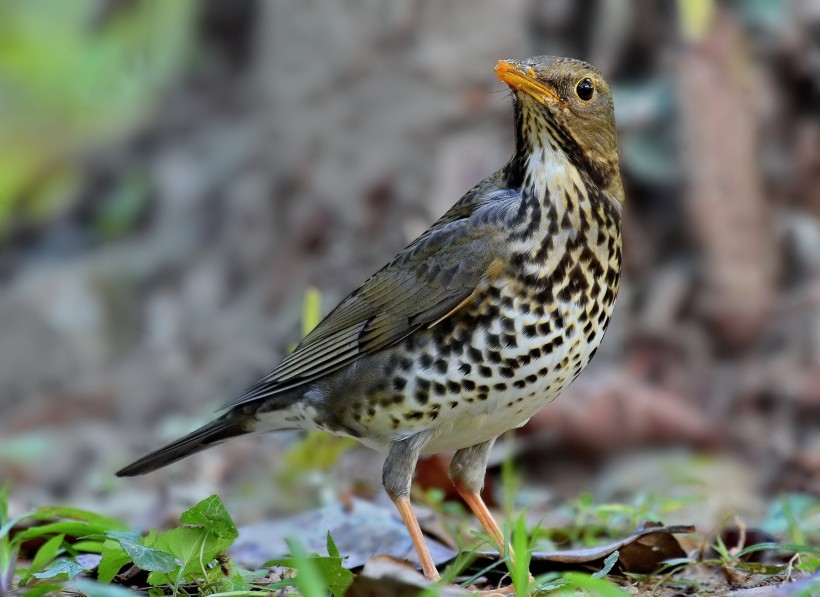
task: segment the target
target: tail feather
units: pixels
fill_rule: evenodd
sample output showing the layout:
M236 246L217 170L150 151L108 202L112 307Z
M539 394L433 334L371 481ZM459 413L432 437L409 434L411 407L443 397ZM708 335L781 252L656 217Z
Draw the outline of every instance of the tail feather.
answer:
M184 437L139 459L116 473L117 477L127 477L145 474L168 465L224 441L248 432L245 426L246 420L231 413L227 414L203 426Z

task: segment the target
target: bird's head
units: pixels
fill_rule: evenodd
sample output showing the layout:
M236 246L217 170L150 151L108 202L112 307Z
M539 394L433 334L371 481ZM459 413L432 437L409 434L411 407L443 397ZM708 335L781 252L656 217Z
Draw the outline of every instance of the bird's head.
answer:
M516 159L524 160L536 153L559 152L580 170L585 171L599 188L610 191L622 201L617 142L612 93L606 80L600 72L588 63L576 59L541 56L522 61L500 60L495 70L499 79L510 86L513 92L516 110Z

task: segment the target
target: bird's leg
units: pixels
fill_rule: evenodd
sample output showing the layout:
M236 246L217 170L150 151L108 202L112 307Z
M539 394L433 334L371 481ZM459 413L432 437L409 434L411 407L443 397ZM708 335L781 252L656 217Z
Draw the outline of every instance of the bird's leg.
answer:
M456 490L479 521L487 533L498 545L503 554L508 549L501 529L484 502L480 495L484 482L485 473L490 450L495 440L491 440L480 444L459 450L455 453L450 466L450 477ZM513 555L510 547L509 555L512 562Z
M423 444L422 437L414 436L405 440L393 442L383 468L383 484L386 491L396 506L409 532L425 576L429 579L435 581L441 579L439 575L412 507L409 497L413 475Z

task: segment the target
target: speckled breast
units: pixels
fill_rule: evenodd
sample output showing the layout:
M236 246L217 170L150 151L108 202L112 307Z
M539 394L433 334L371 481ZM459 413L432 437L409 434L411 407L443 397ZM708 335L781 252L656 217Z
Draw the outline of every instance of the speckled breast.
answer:
M390 441L426 431L431 433L424 451L430 453L458 449L492 439L507 430L524 424L532 415L552 400L581 373L599 346L612 313L620 276L620 228L618 222L611 219L603 232L585 235L576 231L553 236L548 259L535 260L539 247L530 247L523 258L512 258L507 272L487 286L465 310L429 329L412 335L384 356L378 381L368 388L361 408L353 408L346 424L363 443L382 449Z

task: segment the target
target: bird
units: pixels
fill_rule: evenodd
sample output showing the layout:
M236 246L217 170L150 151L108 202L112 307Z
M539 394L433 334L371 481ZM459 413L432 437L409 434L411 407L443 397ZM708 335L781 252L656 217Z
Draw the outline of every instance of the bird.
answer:
M237 436L286 429L318 429L354 438L366 446L386 452L382 482L407 528L426 578L440 578L409 499L415 466L422 455L454 451L449 471L454 487L500 550L506 550L502 531L481 496L490 449L498 436L521 425L560 394L581 372L597 351L612 314L620 282L622 247L621 222L625 198L620 172L612 90L603 75L592 65L574 58L540 56L522 60L499 60L494 70L499 80L508 86L513 102L514 152L507 164L471 189L428 229L336 306L276 368L222 408L226 412L205 426L119 470L118 477L145 474Z

